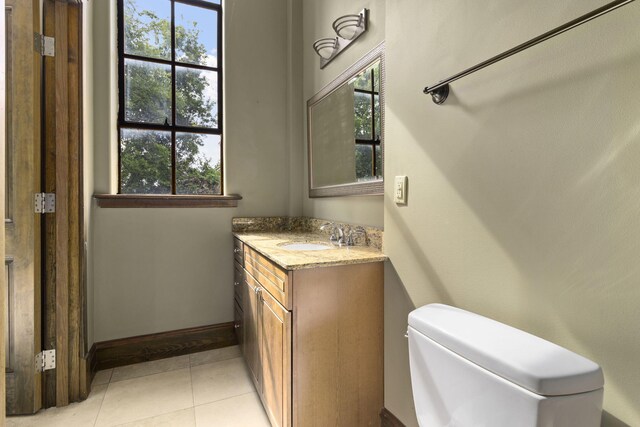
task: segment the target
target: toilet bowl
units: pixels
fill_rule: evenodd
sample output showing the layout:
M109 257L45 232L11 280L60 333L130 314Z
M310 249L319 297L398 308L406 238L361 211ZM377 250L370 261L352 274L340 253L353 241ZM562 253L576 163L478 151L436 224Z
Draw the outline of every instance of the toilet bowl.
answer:
M602 370L597 364L575 353L533 335L479 315L441 304L431 304L411 311L408 330L411 378L417 417L420 427L456 427L600 427L604 382Z

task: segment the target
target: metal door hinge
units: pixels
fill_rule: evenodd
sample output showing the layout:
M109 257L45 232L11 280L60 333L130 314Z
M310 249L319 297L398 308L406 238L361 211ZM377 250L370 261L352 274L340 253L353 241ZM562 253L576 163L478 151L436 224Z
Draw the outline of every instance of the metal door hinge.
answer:
M51 350L44 350L36 355L35 360L36 368L36 372L42 372L47 370L56 369L56 353L55 349Z
M55 38L42 35L44 34L34 33L34 44L35 50L41 54L41 56L45 56L54 57L55 55Z
M55 211L56 200L55 193L36 193L35 196L34 203L35 213L54 213Z

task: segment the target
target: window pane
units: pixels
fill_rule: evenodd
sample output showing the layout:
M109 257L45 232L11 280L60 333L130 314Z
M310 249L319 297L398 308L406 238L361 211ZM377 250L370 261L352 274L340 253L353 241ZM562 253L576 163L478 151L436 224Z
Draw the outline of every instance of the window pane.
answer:
M218 67L218 54L217 50L218 44L218 11L196 7L180 3L175 3L175 21L176 43L176 61L187 63L203 65L214 67Z
M371 96L370 94L356 92L354 93L355 127L355 138L359 139L372 140L372 119Z
M383 164L382 159L382 150L380 145L376 145L375 149L376 157L376 167L375 174L377 178L382 178L383 171L382 168Z
M125 121L162 124L166 123L171 124L171 71L170 66L137 60L125 59Z
M363 90L372 91L371 82L371 69L367 69L363 71L358 75L354 78L353 82L354 88Z
M212 135L189 133L176 133L176 186L177 194L221 194L220 177L220 157L221 151L219 135Z
M218 91L217 72L201 70L183 67L176 67L176 109L177 115L176 119L177 125L186 126L196 126L214 128L218 128Z
M171 59L171 2L167 0L124 0L124 39L125 53L169 60Z
M171 132L125 129L121 129L120 151L121 149L121 194L171 194Z
M372 178L373 160L373 151L372 146L368 145L364 145L356 144L355 148L356 150L355 160L356 172L356 177L358 181L369 180Z

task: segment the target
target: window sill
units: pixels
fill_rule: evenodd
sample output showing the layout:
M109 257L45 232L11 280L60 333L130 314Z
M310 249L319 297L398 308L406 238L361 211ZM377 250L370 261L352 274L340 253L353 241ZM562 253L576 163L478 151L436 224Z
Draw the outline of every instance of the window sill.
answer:
M194 195L150 195L128 194L95 194L94 197L97 201L99 207L104 208L206 208L237 207L238 201L243 198L239 195L214 195L210 196Z

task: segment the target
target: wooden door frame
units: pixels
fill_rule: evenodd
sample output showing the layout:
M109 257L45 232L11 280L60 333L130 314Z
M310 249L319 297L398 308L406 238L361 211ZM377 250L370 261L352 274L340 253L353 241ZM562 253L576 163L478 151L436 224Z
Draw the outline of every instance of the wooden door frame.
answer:
M41 375L36 369L35 358L41 347L41 218L34 210L34 195L41 191L41 58L35 47L33 34L41 28L39 0L14 0L5 2L4 14L5 28L5 90L5 130L3 134L5 147L5 216L4 220L5 244L5 287L3 298L9 297L5 308L9 322L3 332L8 332L5 348L5 402L7 414L31 414L42 408Z
M43 13L43 34L55 38L55 57L45 57L43 78L44 84L44 110L43 191L56 193L56 213L45 216L43 251L43 349L56 349L56 369L45 373L43 381L43 407L62 406L87 398L91 382L87 374L86 303L86 282L84 272L84 228L82 108L82 1L44 0Z

